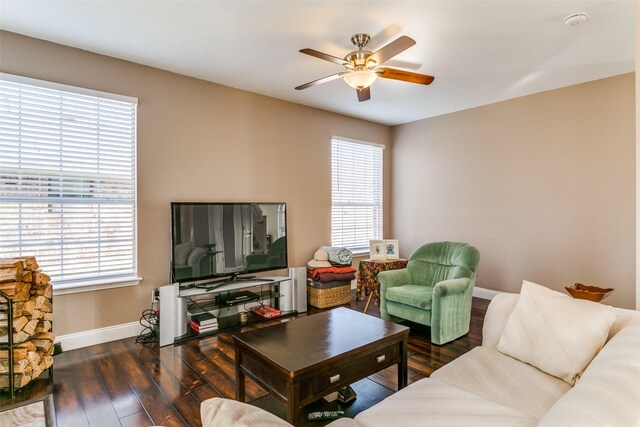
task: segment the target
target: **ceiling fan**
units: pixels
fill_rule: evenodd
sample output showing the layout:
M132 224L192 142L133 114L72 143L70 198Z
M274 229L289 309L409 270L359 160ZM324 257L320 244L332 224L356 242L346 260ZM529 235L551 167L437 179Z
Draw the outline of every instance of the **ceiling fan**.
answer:
M337 79L342 77L346 83L357 91L358 101L362 102L370 99L370 87L377 77L399 80L418 84L429 85L435 78L431 76L387 67L379 67L383 63L417 43L408 36L402 36L374 52L363 50L371 39L368 34L360 33L352 36L351 41L359 49L346 55L344 59L323 53L313 49L301 49L299 52L341 65L348 70L318 79L296 87L295 90L301 90Z

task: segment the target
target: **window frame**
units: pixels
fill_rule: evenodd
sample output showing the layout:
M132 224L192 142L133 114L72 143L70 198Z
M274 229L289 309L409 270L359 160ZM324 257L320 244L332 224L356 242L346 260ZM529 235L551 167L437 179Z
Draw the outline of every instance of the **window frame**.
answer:
M137 98L90 89L41 80L5 73L0 73L0 80L22 85L64 92L75 95L96 97L108 100L127 103L132 105L133 109L132 117L134 122L132 136L132 169L133 219L131 223L133 228L132 253L132 272L124 272L101 276L60 279L52 280L54 295L58 295L139 285L142 280L138 270L138 228L137 159L138 137L137 139L138 102ZM57 203L64 205L65 201Z
M385 145L377 143L338 136L331 136L331 234L331 242L332 246L341 246L346 247L356 255L369 254L369 240L379 240L383 238L384 234L384 155ZM344 240L337 242L334 239L334 210L336 206L334 190L335 186L334 179L335 179L334 160L334 143L339 143L366 146L378 149L380 158L379 181L378 196L372 195L373 198L379 197L379 204L370 204L369 206L379 209L379 223L373 225L374 231L374 236L368 236L366 246L365 244L354 246L348 245L344 245ZM343 202L336 205L348 207L348 203ZM381 234L375 236L376 229ZM354 203L353 206L358 205L363 203Z

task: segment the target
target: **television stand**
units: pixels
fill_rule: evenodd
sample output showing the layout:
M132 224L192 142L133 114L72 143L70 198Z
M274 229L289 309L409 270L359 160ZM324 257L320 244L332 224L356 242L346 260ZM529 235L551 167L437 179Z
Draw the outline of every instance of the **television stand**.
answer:
M203 283L187 288L177 283L160 287L160 346L182 342L186 340L215 334L238 327L268 320L253 313L250 309L261 304L273 307L281 311L283 316L296 315L300 311L306 311L306 274L289 273L292 276L271 276L249 277L236 276L212 283ZM218 320L219 329L199 334L189 328L190 316L205 312L212 313ZM233 295L241 292L252 295L248 292L254 293L258 298L233 299ZM239 316L240 312L246 312L247 316ZM302 306L301 299L305 300Z

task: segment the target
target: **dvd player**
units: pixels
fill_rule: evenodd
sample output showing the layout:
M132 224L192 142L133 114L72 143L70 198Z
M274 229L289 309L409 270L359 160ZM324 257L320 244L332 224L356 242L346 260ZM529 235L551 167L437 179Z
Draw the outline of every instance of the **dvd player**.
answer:
M247 291L240 291L238 292L228 293L219 295L218 298L219 304L224 304L228 306L246 302L259 301L261 296L253 292Z

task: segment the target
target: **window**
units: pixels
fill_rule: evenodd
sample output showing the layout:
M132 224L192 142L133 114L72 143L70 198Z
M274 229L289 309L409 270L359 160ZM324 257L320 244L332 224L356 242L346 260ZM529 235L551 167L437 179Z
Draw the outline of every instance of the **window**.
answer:
M90 285L108 284L122 286L136 280L136 175L135 171L137 99L115 95L4 74L0 74L0 257L35 255L42 269L53 278L57 290L72 289L77 290Z
M383 181L383 150L384 146L370 143L334 138L332 142L332 246L345 247L356 253L368 252L369 239L382 239L383 209L382 189Z

